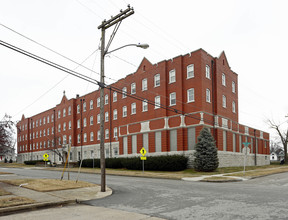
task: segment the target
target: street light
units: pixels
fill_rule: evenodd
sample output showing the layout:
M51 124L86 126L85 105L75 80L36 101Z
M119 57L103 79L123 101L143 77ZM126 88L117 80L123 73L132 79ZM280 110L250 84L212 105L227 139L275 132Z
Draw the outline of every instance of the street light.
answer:
M140 47L141 48L146 49L150 46L147 44L128 44L108 52L105 49L105 29L102 29L102 33L101 54L101 69L100 80L101 84L99 84L100 88L100 149L101 179L101 192L105 192L106 190L106 184L105 163L105 153L104 124L104 73L104 59L106 54L116 51L125 47L132 46Z
M122 46L118 48L108 52L109 51L104 51L104 55L114 52L121 49L125 47L131 46L135 46L143 49L146 49L150 46L147 44L129 44Z

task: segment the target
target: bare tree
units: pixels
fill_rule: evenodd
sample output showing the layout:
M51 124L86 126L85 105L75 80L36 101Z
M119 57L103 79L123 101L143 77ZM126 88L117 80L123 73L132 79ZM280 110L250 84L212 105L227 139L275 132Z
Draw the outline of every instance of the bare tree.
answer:
M284 155L285 163L288 163L287 152L288 136L288 128L284 129L281 129L280 126L284 123L276 123L272 120L268 119L267 122L267 123L270 127L270 128L274 129L277 133L280 139L284 149Z
M12 152L14 149L15 143L14 132L15 134L14 128L15 124L11 121L11 117L6 114L5 115L3 118L0 122L0 152L2 155L6 155L8 153L14 153Z
M47 147L47 150L52 152L54 153L61 158L62 161L64 161L64 157L62 147L61 148L57 147L57 141L59 137L57 135L55 138L55 142L54 140L53 142L54 138L52 140L48 139L47 142L49 142L49 147Z

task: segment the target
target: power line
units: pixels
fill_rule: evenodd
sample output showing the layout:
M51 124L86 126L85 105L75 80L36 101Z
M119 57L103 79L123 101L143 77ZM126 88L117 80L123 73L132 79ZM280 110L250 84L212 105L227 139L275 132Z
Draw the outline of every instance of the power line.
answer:
M132 98L140 101L144 101L150 104L170 111L184 115L191 118L199 120L201 119L200 117L192 116L191 114L175 108L161 104L160 105L155 103L154 101L148 100L140 96L129 94L127 92L123 92L122 89L118 88L114 86L110 86L100 82L85 75L79 73L73 70L71 70L65 67L48 60L36 55L22 49L0 40L0 45L6 47L22 54L38 61L48 65L62 71L81 79L85 80L91 83L98 85L103 88L110 89L119 93L123 94L123 93ZM203 121L205 121L213 124L213 121L208 120L203 118Z

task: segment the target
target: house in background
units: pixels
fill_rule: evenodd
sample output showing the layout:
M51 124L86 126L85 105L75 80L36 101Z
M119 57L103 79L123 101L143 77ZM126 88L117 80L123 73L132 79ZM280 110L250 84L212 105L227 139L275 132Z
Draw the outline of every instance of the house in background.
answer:
M283 149L277 149L277 150L270 153L270 161L280 161L284 159L284 153Z

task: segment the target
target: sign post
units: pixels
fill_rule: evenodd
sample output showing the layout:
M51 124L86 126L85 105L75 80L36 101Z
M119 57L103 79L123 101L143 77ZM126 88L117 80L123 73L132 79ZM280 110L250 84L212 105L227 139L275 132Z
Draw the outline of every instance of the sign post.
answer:
M248 142L243 142L244 148L243 146L244 154L244 171L243 172L245 177L245 170L246 164L247 150L248 146L252 143Z
M44 159L43 159L45 162L45 166L46 168L46 163L48 160L49 155L46 153L43 155Z
M148 159L145 157L145 155L147 152L143 146L141 150L140 151L140 152L142 156L142 157L139 158L142 160L142 164L143 172L144 174L144 160Z

